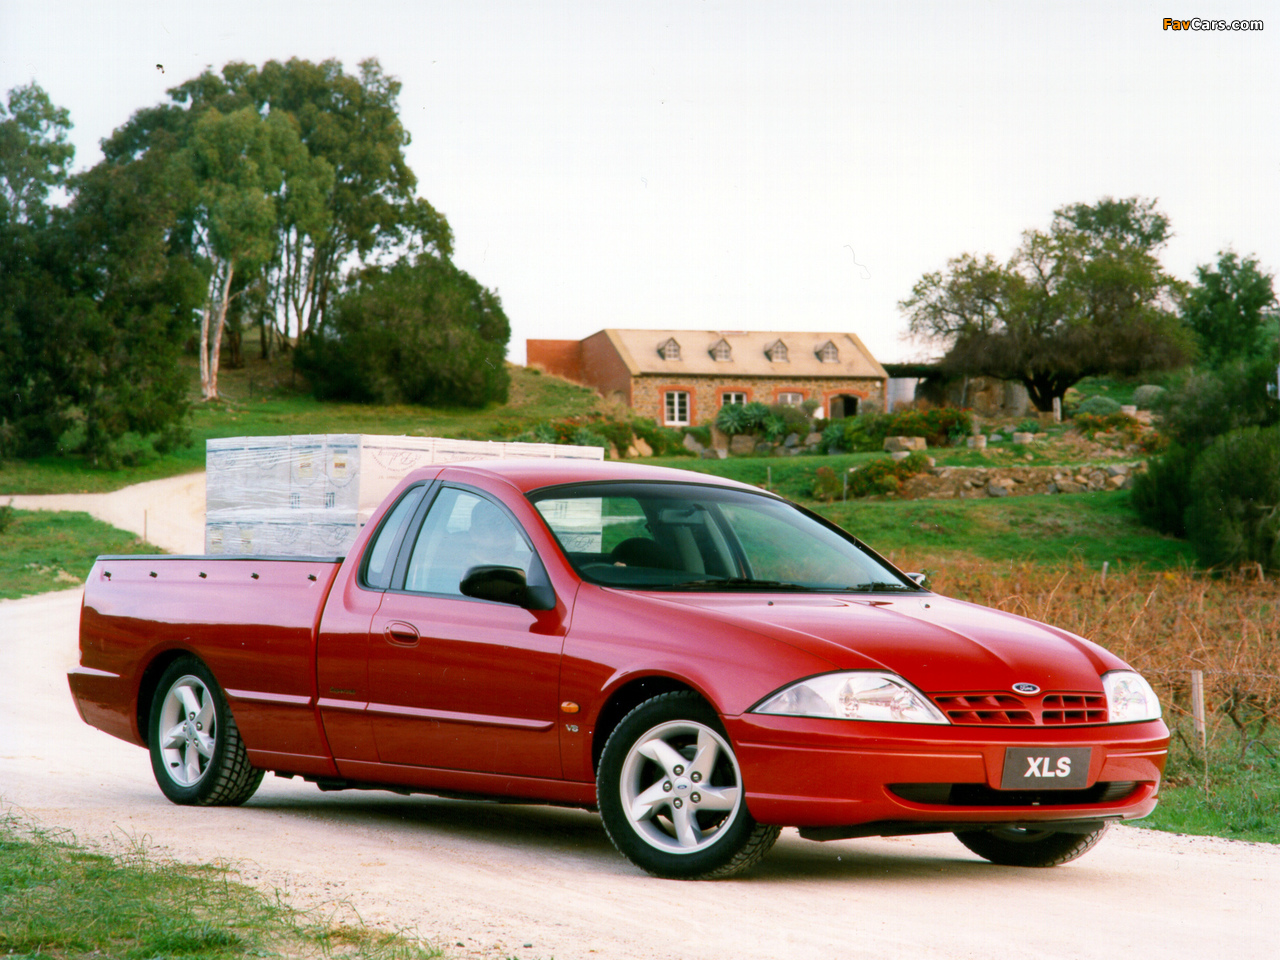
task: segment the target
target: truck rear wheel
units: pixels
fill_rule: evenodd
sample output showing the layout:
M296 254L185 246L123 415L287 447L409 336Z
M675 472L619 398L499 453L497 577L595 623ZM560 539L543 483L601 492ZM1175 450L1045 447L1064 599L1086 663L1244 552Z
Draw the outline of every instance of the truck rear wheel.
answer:
M174 803L186 805L240 805L250 798L259 786L264 772L252 766L222 691L207 666L194 657L187 656L174 661L162 674L150 707L148 737L153 773L162 793Z

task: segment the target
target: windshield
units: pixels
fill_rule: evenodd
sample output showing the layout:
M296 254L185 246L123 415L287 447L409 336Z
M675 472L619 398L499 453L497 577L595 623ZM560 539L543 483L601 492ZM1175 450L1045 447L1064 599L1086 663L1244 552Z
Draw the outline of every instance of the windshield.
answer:
M560 486L530 493L530 499L551 529L576 572L586 581L614 587L671 590L774 590L887 592L920 590L892 568L857 545L854 539L789 503L767 495L718 487L666 482L626 482Z

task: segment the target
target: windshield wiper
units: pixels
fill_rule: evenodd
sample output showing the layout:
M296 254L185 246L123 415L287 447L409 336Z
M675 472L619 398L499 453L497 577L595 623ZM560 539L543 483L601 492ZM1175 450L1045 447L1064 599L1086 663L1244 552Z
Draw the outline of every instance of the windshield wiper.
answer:
M920 592L922 588L897 582L871 582L847 588L851 592L875 593L880 592Z
M679 588L730 588L810 591L816 588L802 584L773 580L738 577L682 581L672 585Z

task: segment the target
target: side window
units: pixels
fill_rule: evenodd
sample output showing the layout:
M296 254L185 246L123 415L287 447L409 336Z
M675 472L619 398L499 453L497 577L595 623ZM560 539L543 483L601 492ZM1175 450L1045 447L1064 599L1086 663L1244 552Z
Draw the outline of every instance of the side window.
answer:
M400 545L404 538L405 528L427 489L424 484L407 490L390 512L373 539L366 554L364 573L364 583L370 587L384 590L389 587Z
M505 512L492 501L471 492L446 486L431 505L421 527L410 558L405 586L409 591L462 596L458 585L475 566L496 565L520 568L528 576L533 554L521 531Z

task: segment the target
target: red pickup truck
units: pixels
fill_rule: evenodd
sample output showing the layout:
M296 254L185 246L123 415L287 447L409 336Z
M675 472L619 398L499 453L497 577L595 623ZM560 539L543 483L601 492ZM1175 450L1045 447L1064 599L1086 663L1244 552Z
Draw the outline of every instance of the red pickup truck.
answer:
M969 849L997 863L1047 866L1088 851L1111 823L1153 810L1169 738L1152 688L1124 662L1083 638L1016 616L939 596L818 515L753 487L681 471L607 462L526 460L427 467L410 474L371 518L346 558L99 557L86 583L80 634L81 659L68 681L84 721L147 749L164 795L179 804L240 804L251 798L265 771L314 781L322 790L371 787L463 797L493 797L598 808L608 835L624 856L654 875L687 878L723 877L758 862L786 825L814 840L953 831Z

